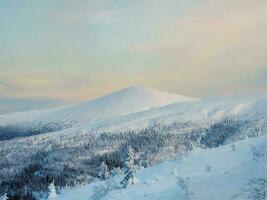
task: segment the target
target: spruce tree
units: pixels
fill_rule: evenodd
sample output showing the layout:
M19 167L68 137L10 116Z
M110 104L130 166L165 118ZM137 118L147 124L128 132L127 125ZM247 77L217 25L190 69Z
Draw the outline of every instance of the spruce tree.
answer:
M128 147L125 153L124 167L124 172L125 176L123 180L121 182L122 185L125 189L129 184L133 185L134 183L134 155L135 157L133 149L132 150L131 146L128 146Z
M5 193L3 197L2 196L1 200L8 200L9 199L7 195L7 193Z
M104 163L106 162L102 162L99 169L99 175L98 173L99 178L101 178L103 180L107 178L110 174L108 168L108 166Z
M49 191L48 200L52 200L56 199L57 196L56 189L54 182L54 180L50 183L49 187Z

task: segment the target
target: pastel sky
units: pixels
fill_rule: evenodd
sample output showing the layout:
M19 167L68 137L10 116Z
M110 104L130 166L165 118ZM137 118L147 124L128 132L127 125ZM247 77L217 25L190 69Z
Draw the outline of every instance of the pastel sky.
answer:
M68 103L85 101L118 89L134 85L142 85L191 96L202 97L221 95L261 93L267 93L267 0L111 0L0 0L0 113L29 109L44 108L62 103Z

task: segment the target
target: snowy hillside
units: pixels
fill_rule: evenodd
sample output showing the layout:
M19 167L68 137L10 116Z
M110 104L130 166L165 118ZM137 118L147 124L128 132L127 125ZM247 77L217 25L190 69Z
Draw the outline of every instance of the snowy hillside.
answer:
M264 131L267 131L267 98L263 96L261 97L239 97L217 98L212 98L196 101L175 103L156 108L121 116L110 118L100 119L78 124L76 128L95 132L113 132L131 130L139 130L158 124L168 125L177 122L181 123L190 121L198 124L203 127L207 127L226 119L232 119L248 124L244 129L250 129L255 133L263 134Z
M203 126L207 126L227 118L237 118L246 121L253 122L255 127L266 127L267 123L267 97L239 97L217 98L212 98L201 100L196 98L183 96L143 87L135 86L124 89L106 96L101 97L91 101L76 105L48 110L40 110L4 115L0 115L0 141L2 133L4 139L47 133L61 130L72 127L74 130L83 130L97 132L110 132L137 129L142 129L158 123L166 124L179 121L180 122L193 121ZM17 134L18 129L24 130Z
M147 168L138 170L135 176L137 180L135 185L129 186L125 189L118 189L116 188L123 176L116 176L105 181L97 182L90 184L60 191L60 195L55 199L62 200L89 199L96 200L117 200L121 199L128 200L147 200L151 199L158 200L182 200L186 199L195 200L228 200L233 199L237 200L248 199L255 199L250 195L262 189L262 192L267 191L267 185L261 185L261 179L267 181L267 135L262 137L251 139L247 139L243 141L213 149L204 149L206 150L197 149L187 155L182 156L177 160L171 161L167 161L161 164ZM259 198L256 199L264 200L265 198Z
M176 182L189 182L189 191L194 193L191 198L210 200L224 198L206 190L210 188L220 194L223 188L227 193L226 199L238 199L240 192L238 188L246 182L250 175L254 176L263 169L261 163L251 162L251 152L257 156L265 158L258 148L265 144L267 129L267 100L266 96L248 97L221 97L199 100L194 98L181 96L142 87L131 87L103 97L82 104L49 110L25 112L0 116L0 195L6 194L11 200L16 199L38 200L46 197L53 185L65 191L67 187L77 187L84 184L88 185L80 188L87 199L92 199L90 195L98 194L103 195L108 189L108 194L102 199L130 199L134 197L138 199L175 199L181 194ZM102 177L99 173L103 167L110 173L124 169L125 152L129 146L134 149L136 158L134 162L138 168L149 167L138 172L139 183L125 190L112 191L99 181ZM171 161L155 166L157 164L186 153L190 154L189 157L182 157L182 164L178 161ZM67 197L77 196L76 189L66 191ZM172 173L174 167L176 167L180 178L175 177ZM236 141L236 151L230 145ZM100 184L100 188L93 189L94 184ZM122 178L117 172L117 180ZM231 188L222 184L232 184ZM250 147L250 143L259 147ZM101 200L94 196L93 200ZM243 180L238 173L242 173ZM236 183L236 179L242 181ZM97 191L92 193L92 189Z
M226 119L235 119L244 123L251 124L244 127L247 129L252 129L256 128L256 134L261 135L267 126L267 98L263 96L259 97L240 97L212 98L201 100L195 98L182 96L147 88L135 86L121 90L111 94L82 104L49 110L34 111L4 115L0 115L0 140L10 139L18 137L28 136L53 132L66 129L73 128L73 132L81 131L102 132L113 132L131 130L140 130L158 124L169 124L175 122L181 123L190 121L198 124L203 127L207 127L219 121Z
M52 115L58 115L58 118L71 117L71 116L76 117L88 119L94 119L119 116L151 109L152 108L159 107L170 104L180 102L195 101L199 99L183 96L161 91L143 87L133 86L134 87L127 88L103 97L72 107L62 110L58 111Z
M53 121L72 122L82 121L119 116L142 111L171 104L181 102L196 101L199 99L190 97L183 96L148 88L137 86L133 86L105 96L80 104L56 109L46 110L32 111L28 112L16 113L4 115L0 115L0 125L10 124L15 123L29 122L40 123L45 123Z

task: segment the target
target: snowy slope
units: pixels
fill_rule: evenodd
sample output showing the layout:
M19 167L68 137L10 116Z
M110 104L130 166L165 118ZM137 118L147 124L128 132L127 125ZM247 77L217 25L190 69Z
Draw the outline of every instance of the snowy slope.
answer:
M110 189L107 193L102 195L96 194L101 192L96 188L106 188L107 182L111 182L110 180L106 181L98 182L61 191L57 199L62 200L87 199L102 200L117 200L121 199L128 200L146 200L150 199L159 200L169 200L186 199L184 191L177 185L177 176L185 180L188 190L192 194L188 199L195 200L226 200L234 199L239 200L244 199L247 194L244 190L248 188L248 181L253 178L259 177L263 177L267 178L266 174L267 168L267 136L263 136L257 138L244 140L233 144L236 150L233 150L233 145L225 145L218 148L201 150L197 149L188 155L181 157L181 159L174 161L167 161L159 165L139 170L135 175L138 180L136 184L125 189ZM114 179L117 183L123 178L117 175ZM95 196L101 198L92 198Z
M178 95L149 88L136 86L124 89L106 96L101 97L91 101L76 105L48 110L40 110L4 115L0 115L0 127L9 124L33 124L37 125L53 123L66 125L66 127L74 126L88 130L101 131L107 131L127 129L133 129L147 127L149 124L157 122L185 121L192 120L201 123L209 124L227 117L236 116L245 120L254 121L258 123L260 120L263 125L267 123L266 117L267 113L267 97L244 97L212 98L201 100L195 98Z
M153 89L137 86L133 86L105 96L77 105L60 108L56 109L46 110L39 110L27 112L9 114L7 115L0 115L0 125L16 123L29 122L39 122L62 121L81 121L113 117L134 113L154 108L163 106L174 103L180 102L195 101L199 99L195 98L189 97L174 94Z
M181 96L147 88L139 87L134 86L117 92L82 104L49 110L39 111L34 111L0 116L0 130L3 126L2 136L2 140L45 133L50 134L56 134L55 131L64 130L59 133L72 137L76 137L82 134L93 133L113 132L114 133L132 130L136 131L156 125L170 125L173 123L192 123L188 129L173 130L173 132L185 133L197 128L208 129L214 124L218 123L222 125L223 120L233 120L237 129L242 126L242 133L237 131L232 133L234 137L229 137L229 142L248 137L253 137L263 135L267 130L267 100L266 96L228 97L219 97L200 100L194 98ZM14 125L15 132L10 132L8 128L4 133L6 124Z
M199 139L192 144L201 147L212 147L244 139L248 137L256 137L267 133L267 97L243 97L211 98L203 100L171 94L143 87L132 87L82 104L49 110L41 111L34 111L0 116L0 127L11 123L20 125L12 129L0 129L2 135L1 148L1 154L6 156L7 160L2 160L1 166L7 166L3 171L12 173L11 169L22 169L31 163L33 158L41 152L47 152L46 157L50 162L43 161L47 169L54 171L56 162L60 167L66 164L74 165L84 173L84 177L89 178L89 169L93 169L86 164L92 155L91 144L98 144L92 148L97 153L108 152L112 149L120 148L125 139L123 135L112 136L117 133L126 134L131 133L124 130L135 129L137 138L143 134L137 130L149 127L153 131L153 127L160 132L160 139L154 141L153 145L158 145L157 141L168 136L170 141L178 141L174 138L181 140L182 144L191 144L191 138ZM236 151L232 151L231 146L223 146L216 149L196 150L187 157L183 157L182 162L176 161L171 161L146 169L141 170L136 174L140 182L134 186L124 190L111 191L101 199L107 200L126 199L157 199L183 199L182 194L177 185L177 178L172 172L177 167L178 174L184 178L189 177L190 190L194 193L192 199L208 200L221 199L242 199L240 195L241 189L251 176L261 175L262 171L266 171L266 165L262 163L262 159L266 163L266 157L262 158L256 162L252 158L250 143L261 149L261 145L266 146L266 136L249 140L245 140L236 144ZM84 199L101 200L91 198L96 192L93 186L103 186L104 182L97 182L78 188L70 189L63 192L59 199ZM176 145L171 143L163 147L158 156L159 160L165 160L172 157ZM55 126L62 124L73 123L71 128L66 126L58 129L51 129L44 127L45 132L40 131L43 124L55 122ZM27 125L30 124L30 129L23 129L22 125ZM5 134L13 135L15 137L6 139ZM210 172L205 172L207 165L211 166ZM132 137L128 135L125 140L130 142ZM33 131L33 135L22 135L28 132ZM176 153L184 152L182 147ZM123 177L116 177L116 182ZM154 135L150 135L154 139L158 139ZM74 172L74 177L78 174ZM172 133L171 137L168 133Z
M240 120L254 122L260 126L260 127L267 126L267 99L264 97L229 97L227 98L211 98L197 101L176 103L144 111L116 117L108 119L100 119L95 121L87 122L83 125L79 124L79 128L83 128L87 130L92 130L100 132L107 131L119 131L133 129L142 129L156 123L160 123L167 124L173 122L193 121L203 125L207 126L228 117L238 118Z

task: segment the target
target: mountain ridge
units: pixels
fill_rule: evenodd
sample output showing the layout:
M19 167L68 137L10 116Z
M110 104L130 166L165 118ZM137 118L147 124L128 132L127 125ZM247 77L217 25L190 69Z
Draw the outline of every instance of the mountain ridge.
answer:
M36 121L48 121L65 119L85 120L89 120L124 115L138 112L148 110L152 108L164 106L170 104L182 102L193 101L200 100L196 98L184 96L171 93L150 88L146 87L138 86L131 86L103 96L97 98L86 102L74 105L44 110L38 110L0 115L0 118L2 122L0 125L13 122Z

